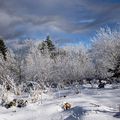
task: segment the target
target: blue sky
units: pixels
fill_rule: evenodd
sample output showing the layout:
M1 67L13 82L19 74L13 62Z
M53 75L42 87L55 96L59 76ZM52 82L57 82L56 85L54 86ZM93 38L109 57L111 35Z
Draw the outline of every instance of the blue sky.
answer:
M42 40L49 34L56 44L63 46L67 44L70 44L77 45L81 42L85 44L85 45L89 45L90 43L90 39L95 35L96 31L97 30L101 27L109 26L113 28L115 26L120 23L120 0L0 0L0 36L8 40L20 39L20 40L28 38L38 39Z

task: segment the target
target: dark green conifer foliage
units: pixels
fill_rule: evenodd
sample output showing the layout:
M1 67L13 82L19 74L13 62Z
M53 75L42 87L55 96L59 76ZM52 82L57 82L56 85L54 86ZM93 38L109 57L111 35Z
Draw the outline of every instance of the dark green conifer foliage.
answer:
M47 49L50 55L51 56L55 51L55 46L50 38L50 36L47 36L45 41L44 41L39 45L38 50L39 48L42 54L46 54L46 51L45 53L46 49Z
M46 41L45 42L47 46L49 51L51 51L55 50L55 47L53 43L50 38L50 36L47 36Z
M4 60L8 60L7 59L6 55L7 49L3 40L1 38L0 40L0 52L3 56Z

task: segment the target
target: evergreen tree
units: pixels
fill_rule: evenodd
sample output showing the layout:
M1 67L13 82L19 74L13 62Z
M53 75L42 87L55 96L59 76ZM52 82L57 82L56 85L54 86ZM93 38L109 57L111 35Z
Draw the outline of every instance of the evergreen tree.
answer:
M3 56L4 60L8 59L6 57L6 55L7 49L3 40L1 38L0 40L0 52Z
M109 69L108 72L114 73L113 74L111 77L115 78L119 78L120 76L120 56L118 56L116 62L116 63L113 69Z
M47 36L46 41L45 42L49 51L54 51L55 50L55 46L52 41L51 42L50 36Z
M48 52L50 55L52 57L55 51L55 46L50 38L50 36L47 36L46 40L41 43L38 48L38 50L39 48L42 54L46 54Z

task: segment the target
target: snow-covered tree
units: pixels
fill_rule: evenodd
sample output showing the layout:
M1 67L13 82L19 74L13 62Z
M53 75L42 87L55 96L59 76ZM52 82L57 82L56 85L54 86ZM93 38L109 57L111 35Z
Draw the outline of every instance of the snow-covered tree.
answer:
M120 31L118 30L111 30L111 29L107 27L108 28L102 28L98 31L97 35L93 38L92 48L91 55L93 57L93 61L95 65L96 75L96 77L100 79L110 78L115 75L114 70L118 72L120 70L120 69L119 68L119 64L120 50ZM116 66L117 68L116 70ZM119 69L118 71L117 69L118 69ZM110 72L111 71L113 72Z

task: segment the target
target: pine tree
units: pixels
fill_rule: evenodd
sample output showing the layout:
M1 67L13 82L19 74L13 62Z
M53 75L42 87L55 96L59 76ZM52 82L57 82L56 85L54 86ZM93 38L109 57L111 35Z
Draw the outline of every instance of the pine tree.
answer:
M0 52L3 56L4 60L8 59L6 57L6 55L7 49L3 40L1 38L0 40Z
M55 51L55 46L50 38L50 36L47 36L45 41L44 41L39 45L38 50L39 48L42 54L46 54L46 51L49 51L47 52L51 55L49 56L53 56L53 54Z
M55 46L52 41L51 42L50 36L47 36L45 43L47 44L47 47L49 51L54 51L55 50Z
M118 56L116 62L115 67L114 65L114 69L110 69L107 71L113 73L112 77L117 78L119 78L120 76L120 56Z

